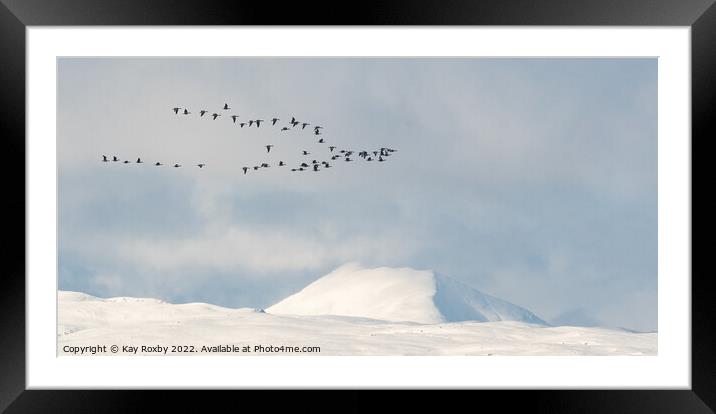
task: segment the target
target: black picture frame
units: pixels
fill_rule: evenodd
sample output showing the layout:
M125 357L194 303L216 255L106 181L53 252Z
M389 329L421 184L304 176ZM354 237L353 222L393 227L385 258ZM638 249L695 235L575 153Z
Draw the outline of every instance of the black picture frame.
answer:
M710 117L716 98L716 7L713 0L610 0L606 1L562 0L420 1L398 0L339 4L335 2L307 1L286 4L240 0L228 2L173 0L0 0L0 107L5 115L0 117L4 155L0 168L4 178L5 242L0 250L5 265L0 288L0 410L10 413L29 412L69 412L76 413L165 411L169 400L181 412L205 412L227 403L231 410L248 409L252 402L269 409L283 403L302 411L313 411L325 407L332 411L366 411L375 407L375 402L361 391L351 390L335 391L342 404L339 409L324 403L326 398L309 391L278 398L263 391L247 395L244 391L212 392L210 396L183 391L146 391L26 390L25 353L25 227L25 182L17 178L25 169L25 26L149 25L451 25L691 26L692 100L692 142L710 139ZM713 331L714 300L710 274L691 272L692 292L692 386L690 390L567 390L469 391L450 396L448 401L430 391L413 392L409 398L399 395L379 404L382 409L443 409L463 403L479 403L481 408L497 402L501 411L599 413L641 412L650 413L710 413L716 408L716 343Z

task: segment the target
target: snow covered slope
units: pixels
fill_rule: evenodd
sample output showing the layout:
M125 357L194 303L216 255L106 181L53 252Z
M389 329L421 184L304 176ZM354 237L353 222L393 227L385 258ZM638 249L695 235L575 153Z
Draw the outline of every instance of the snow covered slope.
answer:
M543 325L547 324L528 310L483 293L457 281L431 271L423 271L406 268L379 268L367 269L351 263L339 268L309 285L299 292L266 309L267 313L302 315L335 315L361 317L390 321L407 321L428 324L465 321L517 321Z
M269 314L251 308L231 309L203 303L173 304L154 299L116 298L102 299L76 292L59 291L58 355L93 355L88 347L105 346L97 355L279 355L283 354L310 355L618 355L655 355L657 351L657 333L634 333L610 329L574 327L548 327L529 323L509 321L491 322L462 322L431 324L420 324L413 322L392 322L344 316L306 316ZM266 350L270 346L279 347L284 345L296 347L320 347L310 352L290 350ZM218 346L251 347L251 352L210 351ZM194 347L191 351L173 349L177 345ZM109 349L112 345L120 346L116 354ZM265 347L256 351L258 345Z

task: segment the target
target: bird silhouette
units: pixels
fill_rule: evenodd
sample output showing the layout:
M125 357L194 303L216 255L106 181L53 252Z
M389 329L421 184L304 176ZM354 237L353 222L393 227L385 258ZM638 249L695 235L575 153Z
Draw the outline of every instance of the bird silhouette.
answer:
M272 123L272 126L276 124L276 122L280 120L279 118L273 118L271 119Z
M106 155L102 155L103 160L101 161L106 162L108 162L109 161Z
M233 121L233 123L236 123L236 121L238 117L237 115L232 115L231 117Z
M254 166L253 169L255 170L257 170L261 167L257 166Z
M248 125L250 127L251 127L254 121L253 120L249 120Z
M247 124L243 122L239 124L241 128L242 128Z
M178 164L174 164L173 167L176 168L180 168L181 166L181 165L177 163Z
M283 161L279 161L279 164L277 165L281 166L285 166L285 163Z
M122 163L126 164L130 163L129 160L122 161L124 162Z
M184 109L183 114L186 115L190 114L192 112L190 112L186 109Z
M283 131L287 131L290 129L288 127L284 127L280 130Z
M257 125L257 128L260 127L260 123L264 121L265 120L259 119L255 120L255 121Z
M203 117L208 111L206 110L200 110L200 117Z
M176 108L172 108L172 110L176 113L174 114L178 114L178 111L182 108L174 107Z
M300 167L308 167L308 164L304 163L302 163L301 162Z
M333 152L336 147L334 146L329 146L330 153L331 152Z
M269 153L271 149L274 145L266 145L267 153Z
M162 166L163 164L159 162L157 162L153 165L158 166Z
M245 175L247 173L248 167L242 167L244 174Z
M201 163L197 164L197 165L200 169L204 167L206 164L202 163Z
M308 151L304 150L303 151L303 155L309 155L310 153Z
M380 157L379 157L378 161L380 162L384 162L385 161L382 156Z
M319 130L317 128L315 131L314 129L314 133L315 135L319 135L321 134Z
M319 171L319 166L318 164L314 164L313 166L313 170L315 171Z
M228 103L225 103L223 109L226 110L232 109L228 106Z
M136 164L137 163L142 163L144 162L140 159L142 158L137 158Z
M222 115L215 113L212 114L213 120L214 120L218 119L216 118Z
M316 130L323 129L324 127L316 125L315 127L314 125L314 130Z
M302 123L302 129L305 129L306 126L311 125L308 123Z
M113 156L112 161L115 162L119 161L118 157L117 156Z
M267 163L262 163L260 166L263 168L268 168L271 166Z
M325 142L323 138L322 138L318 140L318 143L324 143Z

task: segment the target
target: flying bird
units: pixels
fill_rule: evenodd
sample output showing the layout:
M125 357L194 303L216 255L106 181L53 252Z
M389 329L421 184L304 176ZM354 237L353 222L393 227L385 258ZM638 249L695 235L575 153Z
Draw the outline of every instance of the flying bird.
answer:
M200 169L204 167L206 164L202 163L201 163L197 164L197 165Z
M285 163L283 161L279 161L279 164L277 165L281 166L285 166Z
M318 164L314 164L313 166L313 170L315 171L319 171L319 166Z
M272 125L275 125L277 121L281 120L278 118L272 118L271 121L272 121Z
M232 115L231 117L234 123L236 123L236 121L238 117L237 115Z
M253 120L249 120L248 126L251 127L254 121Z
M310 153L308 151L304 150L303 151L303 155L309 155Z
M333 146L329 146L329 147L330 152L334 152L332 151L337 147Z
M143 161L141 161L141 158L137 158L136 164L137 163L143 163Z
M216 118L222 115L215 113L212 114L213 120L214 120L218 119Z
M179 164L174 164L173 168L174 166L174 168L178 168L182 166Z
M174 107L176 108L172 108L172 110L176 113L174 114L178 114L178 111L182 108Z
M315 131L314 129L314 134L316 135L320 135L320 132L317 128Z
M122 162L125 164L128 164L129 162L129 160L126 160Z
M157 166L161 166L164 164L159 163L161 162L157 162L153 165Z
M284 127L280 130L282 131L286 131L290 129L288 127Z
M113 156L112 161L114 162L119 161L118 157L117 156Z
M257 170L261 167L257 166L254 166L253 169L255 170Z
M208 111L206 110L200 110L200 117L203 117Z
M268 168L271 166L267 163L262 163L261 166L263 168Z
M223 109L226 110L232 109L228 106L228 103L225 103Z
M306 126L311 125L308 123L302 123L302 129L305 129Z
M271 148L275 145L266 145L267 153L269 153Z
M106 155L102 155L103 160L101 161L106 162L108 162L109 161Z
M247 124L243 122L241 123L240 124L241 129L242 128Z
M260 127L260 123L264 121L265 120L259 119L255 120L255 121L257 125L257 128Z
M318 140L318 143L324 143L325 142L323 138L322 138Z
M247 173L248 167L242 167L244 174L245 175Z
M192 112L190 112L186 109L184 109L183 114L186 115L190 114Z

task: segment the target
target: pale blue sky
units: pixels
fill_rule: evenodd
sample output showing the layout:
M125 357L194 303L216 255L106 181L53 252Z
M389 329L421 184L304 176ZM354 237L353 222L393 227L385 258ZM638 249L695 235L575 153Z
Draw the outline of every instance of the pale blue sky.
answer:
M102 296L150 296L173 302L200 301L235 307L267 307L345 262L432 269L526 308L552 323L596 324L654 331L657 319L657 59L470 59L258 58L228 59L63 58L58 61L59 287ZM240 167L261 162L300 161L299 149L328 153L309 132L281 134L277 128L241 129L225 116L215 122L195 116L200 108L218 110L227 101L242 119L296 118L323 125L325 140L341 148L366 149L386 146L399 149L389 162L341 164L320 173L292 174L277 167L244 176ZM100 163L102 154L182 164L208 163L204 170ZM169 108L189 107L195 114L177 118ZM268 156L263 145L276 145Z

